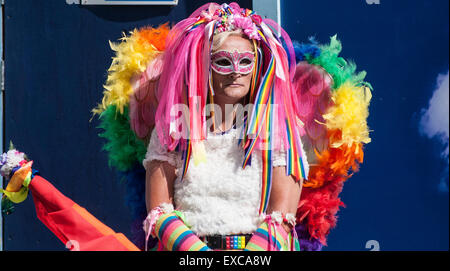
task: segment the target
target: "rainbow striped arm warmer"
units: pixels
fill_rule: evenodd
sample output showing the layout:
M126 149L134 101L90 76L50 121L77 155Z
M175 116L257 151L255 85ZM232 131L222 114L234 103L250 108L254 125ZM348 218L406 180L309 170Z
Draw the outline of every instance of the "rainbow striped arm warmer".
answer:
M273 218L274 214L266 216L265 221L261 225L255 232L250 240L244 250L249 251L287 251L291 250L295 251L299 251L300 249L298 238L296 234L295 229L288 233L286 231L283 227L280 220L276 218Z
M206 251L211 249L192 232L174 212L161 215L156 223L155 228L155 233L159 240L166 250L173 251Z

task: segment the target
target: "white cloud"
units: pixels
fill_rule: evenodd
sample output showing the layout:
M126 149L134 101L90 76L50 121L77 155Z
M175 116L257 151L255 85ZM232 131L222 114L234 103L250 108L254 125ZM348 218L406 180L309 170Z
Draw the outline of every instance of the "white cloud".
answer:
M437 78L437 84L429 103L428 108L422 110L419 129L421 133L431 139L432 138L439 140L443 147L441 154L441 157L447 161L447 166L446 170L448 173L449 149L449 74L448 70L446 74L439 74ZM439 190L449 192L448 183L448 176L443 176L439 185Z
M420 129L423 134L430 138L437 138L443 144L445 148L442 153L442 157L448 158L449 154L449 72L446 74L439 74L437 78L437 87L434 91L429 103L429 107L423 110L420 122Z

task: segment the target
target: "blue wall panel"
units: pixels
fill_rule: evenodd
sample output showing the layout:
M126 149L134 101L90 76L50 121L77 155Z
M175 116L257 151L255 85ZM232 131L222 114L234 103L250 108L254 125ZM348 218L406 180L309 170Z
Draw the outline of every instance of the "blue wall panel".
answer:
M365 159L360 171L346 182L341 197L347 207L341 209L337 226L329 235L328 246L323 250L366 250L366 241L377 240L381 250L449 250L449 191L440 191L438 186L441 181L448 183L448 155L443 159L439 145L419 134L419 120L421 109L427 107L436 83L436 75L448 73L449 66L449 0L434 1L428 0L404 1L346 1L324 0L312 1L282 0L281 4L282 26L295 40L306 42L311 35L320 43L328 43L330 37L336 34L343 46L342 56L357 63L358 71L367 70L367 80L374 88L368 121L372 142L365 147ZM379 2L370 5L366 2Z
M91 111L101 99L107 69L110 65L113 54L109 47L108 40L115 41L121 37L121 33L146 25L158 25L167 21L176 22L186 17L197 8L208 1L180 0L178 6L90 6L68 5L62 0L5 0L5 52L6 56L5 95L5 147L11 139L17 148L27 153L35 162L36 168L62 192L116 231L129 236L131 219L129 212L124 203L125 188L112 169L108 167L106 153L100 150L104 141L98 137L97 120L90 121ZM65 250L64 245L36 218L32 198L30 197L16 208L15 212L4 218L4 250ZM251 8L251 0L247 1L237 1L241 6Z

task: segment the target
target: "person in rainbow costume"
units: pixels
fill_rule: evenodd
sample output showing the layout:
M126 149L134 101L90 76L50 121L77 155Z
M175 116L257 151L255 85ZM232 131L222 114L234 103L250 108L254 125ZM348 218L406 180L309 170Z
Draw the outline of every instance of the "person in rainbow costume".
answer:
M187 18L171 28L166 24L134 30L119 43L110 45L116 54L109 69L102 103L92 112L99 114L110 162L126 178L129 189L129 204L136 222L131 243L124 235L116 233L65 196L39 175L22 153L13 149L3 155L1 171L3 176L11 179L4 192L3 201L17 203L25 199L28 191L32 193L39 219L63 241L77 240L82 250L320 250L326 243L326 237L336 224L336 213L343 204L339 198L344 183L363 161L363 145L370 142L367 120L371 85L364 81L365 72L355 73L356 65L339 57L341 45L334 35L329 45L319 45L312 39L309 44L293 43L286 32L271 19L263 19L253 11L239 7L237 3L223 4L210 3L200 7Z

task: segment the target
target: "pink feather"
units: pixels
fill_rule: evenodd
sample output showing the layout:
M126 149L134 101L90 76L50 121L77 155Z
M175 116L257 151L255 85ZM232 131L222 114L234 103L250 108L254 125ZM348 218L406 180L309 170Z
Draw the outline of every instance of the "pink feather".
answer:
M140 76L136 76L131 79L131 84L133 89L133 93L130 97L130 103L129 112L131 128L139 138L146 138L148 135L155 122L154 118L157 106L157 101L155 95L155 91L158 79L162 69L162 56L158 56L151 61L144 72Z
M305 151L313 154L312 149L322 150L325 148L328 141L326 131L326 125L320 124L325 122L322 116L332 104L331 97L331 89L332 79L321 67L304 62L299 62L296 67L293 84L295 90L298 98L298 103L296 109L296 111L300 119L304 124L308 143L304 146L306 149L313 148Z

